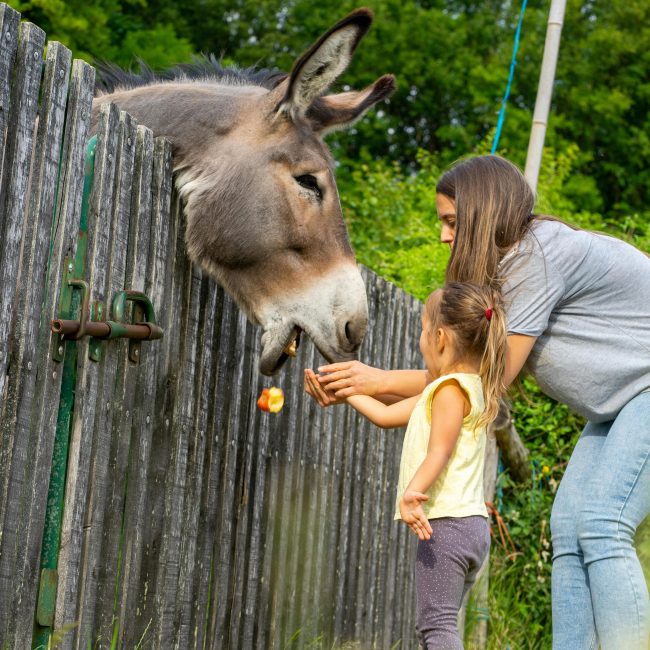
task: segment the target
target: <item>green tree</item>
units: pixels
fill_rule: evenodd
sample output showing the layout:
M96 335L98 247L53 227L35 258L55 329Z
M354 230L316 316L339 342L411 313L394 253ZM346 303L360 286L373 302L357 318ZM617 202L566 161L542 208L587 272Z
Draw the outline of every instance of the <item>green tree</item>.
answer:
M164 68L175 63L189 60L193 52L190 42L179 36L173 26L177 17L178 8L172 1L155 8L144 0L99 0L90 3L79 0L35 0L29 1L9 0L9 4L22 13L24 18L33 22L46 31L49 40L57 40L71 48L75 56L89 61L100 60L112 61L126 67L131 66L138 57L156 68Z
M502 0L465 1L455 0L369 0L376 15L375 23L337 87L363 87L385 71L397 74L397 93L349 132L331 135L330 141L338 159L367 161L387 157L415 169L415 154L422 147L446 164L474 149L495 127L507 77L521 3ZM547 141L557 151L575 144L577 155L571 178L565 190L583 210L621 215L644 211L649 199L650 127L650 6L647 0L615 0L605 3L568 0ZM90 4L75 0L12 0L11 4L86 59L108 59L130 66L138 56L156 69L191 58L192 53L211 52L244 66L256 64L288 70L295 59L317 36L358 4L355 0L308 0L188 0L181 4L168 0L99 0ZM526 9L517 66L499 151L522 165L525 159L544 43L549 0L530 0Z

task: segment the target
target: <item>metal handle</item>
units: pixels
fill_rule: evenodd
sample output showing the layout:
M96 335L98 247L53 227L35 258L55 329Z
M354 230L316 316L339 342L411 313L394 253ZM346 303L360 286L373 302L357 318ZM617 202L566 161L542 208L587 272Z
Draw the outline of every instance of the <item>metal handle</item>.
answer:
M65 338L77 341L86 335L98 340L125 338L131 341L129 348L129 359L138 364L140 357L140 340L157 340L163 338L163 330L158 326L153 305L148 297L142 291L124 290L116 293L113 298L111 314L114 320L102 321L95 321L90 319L90 292L88 284L84 280L70 279L67 284L82 290L82 301L79 320L55 319L51 321L51 331L59 335L60 342ZM125 323L127 302L132 302L136 307L135 313L139 315L145 320L138 319L136 323ZM99 340L89 353L93 360L98 361L100 357Z

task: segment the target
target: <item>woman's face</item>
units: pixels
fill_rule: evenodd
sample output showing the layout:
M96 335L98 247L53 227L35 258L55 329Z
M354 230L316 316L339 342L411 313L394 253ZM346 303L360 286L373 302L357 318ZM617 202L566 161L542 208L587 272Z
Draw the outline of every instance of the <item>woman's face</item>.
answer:
M456 221L455 205L454 201L445 195L438 193L436 196L436 205L438 216L442 223L441 234L441 242L448 244L452 248L456 232Z

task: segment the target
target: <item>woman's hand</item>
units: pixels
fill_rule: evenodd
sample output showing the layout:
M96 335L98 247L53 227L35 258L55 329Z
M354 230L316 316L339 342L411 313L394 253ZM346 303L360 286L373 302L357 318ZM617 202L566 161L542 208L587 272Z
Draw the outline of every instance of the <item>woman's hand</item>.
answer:
M420 540L426 540L430 539L432 533L432 529L422 507L422 503L428 499L428 495L412 490L407 490L400 499L399 503L399 507L402 520L410 527Z
M319 367L319 374L317 379L320 384L328 393L333 394L337 398L345 398L354 395L365 395L374 396L382 393L384 376L386 371L366 365L358 361L341 362Z
M326 407L335 404L341 403L345 400L334 397L334 393L325 390L320 384L315 373L310 369L304 369L304 386L305 392L318 402L321 407Z

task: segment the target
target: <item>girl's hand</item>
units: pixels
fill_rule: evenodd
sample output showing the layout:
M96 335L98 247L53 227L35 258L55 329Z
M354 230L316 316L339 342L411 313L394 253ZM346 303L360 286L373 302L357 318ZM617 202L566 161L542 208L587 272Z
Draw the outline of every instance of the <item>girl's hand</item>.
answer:
M341 362L319 367L318 382L328 391L334 393L337 398L343 398L355 395L365 395L374 396L383 392L382 387L384 375L384 370L366 365L358 361Z
M320 384L315 373L310 369L304 369L304 386L305 392L318 402L321 407L326 407L335 404L342 403L344 400L335 397L333 392L326 391Z
M402 520L410 527L420 540L427 540L431 538L432 530L431 526L422 508L422 503L428 499L428 495L412 490L406 490L400 500L399 507Z

